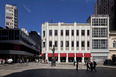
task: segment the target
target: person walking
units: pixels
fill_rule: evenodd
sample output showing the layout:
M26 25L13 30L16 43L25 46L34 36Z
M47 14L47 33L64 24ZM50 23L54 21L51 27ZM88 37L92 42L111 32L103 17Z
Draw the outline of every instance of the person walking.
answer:
M76 70L78 70L78 61L76 61Z
M94 63L90 62L90 68L92 72L93 70L93 64Z
M73 64L75 67L75 60L73 60Z
M89 61L86 61L87 70L86 68L87 72L89 68L90 69L89 65Z
M96 68L97 63L94 61L93 62L93 70L96 71L97 71Z

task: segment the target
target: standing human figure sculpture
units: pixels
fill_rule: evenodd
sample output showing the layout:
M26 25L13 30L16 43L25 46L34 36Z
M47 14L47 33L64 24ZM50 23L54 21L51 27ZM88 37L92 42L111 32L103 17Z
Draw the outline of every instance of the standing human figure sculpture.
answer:
M55 45L53 45L53 47L52 52L53 50L52 56L53 54L51 66L56 66L55 59L55 54L54 56L55 50Z

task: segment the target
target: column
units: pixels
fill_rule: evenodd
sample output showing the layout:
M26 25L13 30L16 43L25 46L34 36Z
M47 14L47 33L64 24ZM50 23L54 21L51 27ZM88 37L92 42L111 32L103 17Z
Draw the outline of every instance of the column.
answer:
M58 53L58 63L60 63L60 53Z
M49 62L48 57L48 53L46 53L45 56L47 61Z
M86 62L84 61L84 56L82 57L82 62L84 64ZM84 55L84 54L83 54Z
M66 63L68 63L68 54L67 52Z

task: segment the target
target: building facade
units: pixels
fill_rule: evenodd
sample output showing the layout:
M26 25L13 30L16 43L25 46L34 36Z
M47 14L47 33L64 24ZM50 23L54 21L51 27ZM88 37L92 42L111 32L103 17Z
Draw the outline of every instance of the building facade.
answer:
M30 37L35 41L36 41L37 45L37 49L39 50L39 56L41 53L41 36L35 31L31 31L29 34Z
M116 31L110 31L109 38L109 46L110 58L113 62L116 62Z
M17 62L17 59L29 59L29 61L34 61L35 59L35 58L39 57L39 52L36 41L35 41L31 38L26 33L19 29L0 29L0 58L7 60L5 59L10 58L14 59L13 60L13 62Z
M116 17L116 1L114 0L97 0L97 1L94 7L94 14L108 14L109 15L109 19L110 21L109 22L110 26L110 30L116 30L115 24L116 26L116 19L115 21Z
M18 10L16 5L12 5L6 4L5 9L5 24L6 28L11 28L9 29L18 28Z
M74 22L76 23L60 23L62 22L56 23L51 23L45 22L47 23L42 24L42 53L45 53L45 59L51 62L52 52L53 45L55 45L55 53L56 61L59 62L73 62L73 60L78 60L78 61L83 63L87 60L95 60L100 59L104 60L108 58L109 51L108 48L108 43L109 21L109 17L107 16L99 16L91 15L87 21L87 23L83 23L81 24ZM95 21L98 20L98 22ZM105 22L102 22L103 21ZM100 57L102 58L99 58Z

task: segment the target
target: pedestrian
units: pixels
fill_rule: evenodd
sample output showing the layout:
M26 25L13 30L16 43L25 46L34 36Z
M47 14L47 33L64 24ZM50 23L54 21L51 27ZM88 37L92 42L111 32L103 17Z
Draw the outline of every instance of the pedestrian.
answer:
M3 59L2 62L2 64L5 64L5 59Z
M78 61L76 61L76 70L78 70Z
M75 67L75 60L73 60L73 64Z
M90 62L90 68L92 72L93 70L93 64L94 63Z
M96 71L97 71L96 68L97 63L94 61L93 62L93 70Z
M89 65L89 61L86 61L87 70L86 68L87 72L89 68L90 69Z
M22 63L22 59L20 59L20 63Z
M2 64L2 59L0 57L0 64Z

